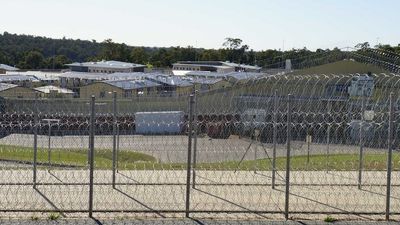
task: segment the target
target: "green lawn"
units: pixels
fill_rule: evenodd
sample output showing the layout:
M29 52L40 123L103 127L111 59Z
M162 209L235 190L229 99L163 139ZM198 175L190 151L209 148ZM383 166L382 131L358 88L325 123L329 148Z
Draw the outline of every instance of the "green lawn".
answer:
M307 163L307 156L293 156L291 159L291 166L292 170L325 170L329 167L329 170L357 170L359 163L357 154L335 154L328 157L325 155L312 155ZM186 168L186 163L159 163L155 157L145 154L132 151L120 151L119 156L119 169L154 170L168 169L169 170L180 170ZM212 163L201 163L197 164L197 169L210 170L255 170L271 170L272 164L271 159L260 159L258 160L248 160L244 161L239 165L239 161L231 161ZM87 166L87 158L88 154L87 149L52 149L51 160L52 164L83 167ZM33 148L0 145L0 159L27 162L31 163L33 160ZM366 154L364 158L364 170L385 170L386 166L387 154ZM97 149L95 152L95 169L111 169L112 165L112 151L107 149ZM38 163L45 167L48 160L48 153L47 149L38 149ZM394 153L393 158L393 167L396 171L400 169L400 153ZM284 170L286 165L286 157L277 157L277 170Z

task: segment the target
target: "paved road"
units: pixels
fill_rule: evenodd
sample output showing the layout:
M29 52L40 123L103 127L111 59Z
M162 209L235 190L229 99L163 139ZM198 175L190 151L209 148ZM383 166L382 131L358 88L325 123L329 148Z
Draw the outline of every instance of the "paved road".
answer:
M320 221L310 221L306 220L298 221L281 221L259 220L220 220L200 219L196 219L171 219L145 220L119 219L115 220L111 219L60 219L55 221L47 220L39 220L35 221L29 220L0 220L0 224L5 225L82 225L143 225L212 225L262 225L328 225L333 223L327 223ZM379 221L375 222L371 221L338 221L333 224L338 225L398 225L398 222L387 222Z
M211 139L207 137L198 137L197 153L198 162L239 161L245 155L244 159L264 158L272 155L272 144L266 144L254 143L250 146L252 140L240 139L236 136L232 136L228 139ZM119 145L121 150L130 150L137 151L152 155L163 162L186 162L187 158L187 148L188 136L153 136L131 135L120 135ZM88 148L88 136L66 136L62 137L51 137L51 143L52 148ZM13 134L0 139L0 144L30 147L33 147L33 135ZM339 145L330 144L329 147L330 154L341 153L357 153L359 150L359 146ZM95 147L103 149L112 149L112 136L95 136ZM308 150L307 145L303 142L297 142L293 141L292 146L291 155L306 155ZM310 147L310 154L325 154L328 148L326 144L319 144L313 143ZM48 148L48 136L38 136L38 147ZM286 156L286 145L277 145L277 156ZM380 152L386 151L383 149L375 149L365 148L365 153ZM249 146L249 151L245 154Z
M386 185L385 172L365 172L363 185L361 190L357 188L357 172L342 172L304 171L291 173L290 200L290 215L297 219L310 219L321 220L328 215L332 215L336 218L345 219L379 220L384 218ZM234 219L275 219L282 220L285 198L283 181L284 171L278 171L278 185L276 189L271 188L270 173L258 173L242 171L235 173L231 171L198 171L196 188L191 190L190 203L190 209L197 218ZM96 216L103 217L113 217L172 218L183 217L185 208L185 197L186 189L185 185L186 171L121 171L117 176L117 184L114 190L111 185L111 171L95 171L94 202L94 208ZM0 204L3 210L32 211L39 211L28 213L6 212L0 213L0 217L43 216L52 211L65 211L66 216L87 216L88 202L88 170L40 170L38 174L38 184L37 189L32 189L32 170L0 170ZM400 195L400 171L393 175L393 183L391 205L391 211L398 214L393 216L394 219L400 219Z

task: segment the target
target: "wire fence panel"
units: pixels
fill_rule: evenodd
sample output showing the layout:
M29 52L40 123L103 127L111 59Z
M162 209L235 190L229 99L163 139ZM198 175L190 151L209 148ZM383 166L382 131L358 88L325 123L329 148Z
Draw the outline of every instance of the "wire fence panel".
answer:
M400 214L398 194L400 158L398 137L400 116L398 107L400 76L393 74L334 74L330 75L275 75L235 83L233 87L204 92L193 91L191 96L147 96L126 98L110 92L111 98L86 99L28 98L5 97L1 102L0 131L0 198L1 212L11 216L21 213L87 213L104 214L114 217L126 214L159 216L178 216L228 217L243 218L254 217L299 218L322 217L333 214L343 217L378 219L397 218Z

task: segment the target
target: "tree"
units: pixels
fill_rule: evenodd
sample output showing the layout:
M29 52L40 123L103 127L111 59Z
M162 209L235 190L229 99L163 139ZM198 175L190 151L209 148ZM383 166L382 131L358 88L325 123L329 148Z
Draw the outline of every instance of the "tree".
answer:
M237 49L241 47L242 40L238 38L233 38L227 37L229 38L225 38L225 43L224 41L223 46L231 50L233 50Z
M355 46L356 49L361 49L362 50L370 48L370 46L369 42L362 42L364 43L360 43Z
M149 58L149 57L144 48L142 47L136 47L138 48L133 48L130 55L130 61L134 63L142 64L146 64L148 62Z
M59 55L51 57L50 57L45 60L46 67L49 69L61 69L66 68L65 64L71 63L71 60L69 59L64 55Z
M245 58L245 54L249 47L248 45L242 45L242 40L238 38L232 38L228 37L229 38L226 38L224 44L223 42L223 47L226 47L227 53L227 57L229 60L229 61L241 63L246 61Z
M44 63L44 59L43 54L37 51L31 51L26 54L23 64L22 63L21 68L28 69L39 69L43 67Z

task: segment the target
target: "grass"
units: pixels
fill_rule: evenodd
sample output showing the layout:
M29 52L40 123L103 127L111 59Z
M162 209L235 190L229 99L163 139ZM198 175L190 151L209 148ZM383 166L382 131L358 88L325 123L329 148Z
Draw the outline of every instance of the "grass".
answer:
M331 223L333 223L337 221L338 220L330 216L327 216L324 220L324 222Z
M58 213L51 213L48 217L49 220L54 220L52 221L57 220L60 218L60 214Z
M311 155L308 163L307 156L292 156L290 164L292 170L297 170L301 171L308 170L325 170L329 167L329 170L345 171L358 170L359 158L358 154L333 154L328 157L325 155ZM186 169L186 163L159 163L155 157L145 154L132 151L120 151L119 156L119 169L140 170L159 170L163 169L174 170ZM210 163L197 163L197 169L204 170L252 170L255 168L260 171L267 171L272 169L272 161L269 159L259 159L257 160L245 160L239 165L238 161L230 161ZM87 149L52 149L51 160L52 164L66 165L82 167L87 166L87 158L88 154ZM32 163L33 159L33 148L23 147L0 145L0 159L7 160L12 160ZM385 170L386 166L387 154L368 154L364 155L364 170ZM95 169L112 169L112 151L107 149L97 149L95 152ZM48 161L48 153L47 149L38 149L38 161L39 165L45 166ZM284 170L286 166L286 157L277 157L276 166L277 170ZM393 153L393 166L394 170L400 170L400 153Z
M51 149L51 163L54 165L66 165L79 167L83 167L87 165L88 155L88 149ZM14 146L0 145L0 159L5 160L9 160L33 163L33 148L25 147ZM119 164L122 165L140 163L140 162L145 163L156 162L156 159L152 156L146 154L130 151L120 151L119 158ZM112 151L105 149L96 149L95 152L95 161L94 161L96 168L101 169L108 169L112 167ZM48 149L39 148L37 154L37 162L42 165L48 163Z

